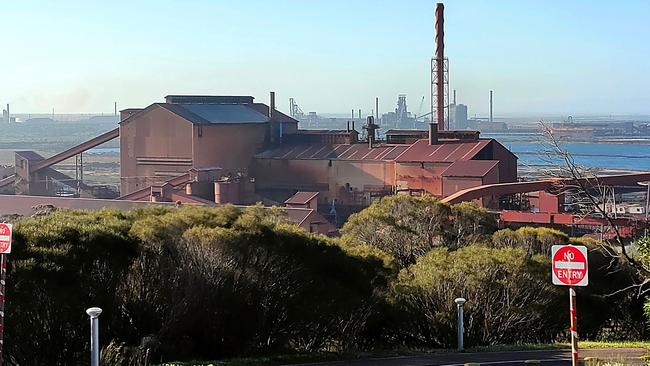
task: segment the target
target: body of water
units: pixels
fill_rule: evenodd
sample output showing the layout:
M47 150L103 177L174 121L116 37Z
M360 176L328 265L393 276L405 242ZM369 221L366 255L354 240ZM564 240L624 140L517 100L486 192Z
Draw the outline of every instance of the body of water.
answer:
M573 157L576 163L587 167L617 170L646 170L650 171L650 144L596 143L588 143L571 142L562 144L562 148L568 151ZM519 164L525 166L553 165L545 153L549 148L541 143L528 141L514 142L516 141L505 141L501 143L507 147L519 157Z

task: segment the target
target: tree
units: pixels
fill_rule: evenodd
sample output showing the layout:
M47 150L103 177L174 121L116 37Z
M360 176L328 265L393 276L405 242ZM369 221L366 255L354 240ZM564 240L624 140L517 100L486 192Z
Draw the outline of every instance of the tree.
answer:
M514 231L510 229L503 229L496 232L492 235L491 246L498 247L522 248L528 255L540 254L550 258L551 252L551 246L556 245L569 244L569 236L557 230L543 227L523 227Z
M549 259L539 255L529 256L522 249L506 248L490 248L473 245L450 251L445 248L436 248L418 260L416 264L401 271L394 287L395 302L405 311L403 318L404 324L399 327L406 337L426 345L453 347L455 343L455 297L466 297L466 336L468 344L477 345L487 344L553 341L563 330L563 319L560 309L564 296L550 284Z
M393 256L397 265L401 268L405 268L434 247L446 247L454 249L473 243L487 241L497 226L495 219L487 210L467 202L452 206L443 203L431 196L418 196L397 195L383 198L361 212L351 216L342 229L343 241L364 243L375 247Z

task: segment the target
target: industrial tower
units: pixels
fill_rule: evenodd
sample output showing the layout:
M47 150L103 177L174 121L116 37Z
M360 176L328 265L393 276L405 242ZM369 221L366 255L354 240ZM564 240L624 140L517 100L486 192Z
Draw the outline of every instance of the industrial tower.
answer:
M437 123L438 130L445 130L445 109L447 109L449 104L449 61L444 56L444 5L441 3L437 3L435 15L436 17L436 34L435 38L436 44L435 56L431 60L431 119L432 123Z

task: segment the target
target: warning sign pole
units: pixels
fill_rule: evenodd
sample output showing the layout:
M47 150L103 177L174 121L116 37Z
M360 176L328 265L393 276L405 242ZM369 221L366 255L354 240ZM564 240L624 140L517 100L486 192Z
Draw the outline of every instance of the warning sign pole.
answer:
M570 318L571 345L572 347L572 366L578 366L578 359L579 361L578 352L578 341L577 324L576 301L576 293L574 287L569 287Z
M555 245L551 247L552 269L552 282L556 285L563 285L569 287L569 295L570 325L572 356L572 366L578 366L579 361L578 354L577 312L576 307L576 295L575 286L588 286L588 249L584 246L562 245Z
M5 299L6 295L5 291L7 258L7 254L1 254L0 263L0 366L4 363L4 327Z

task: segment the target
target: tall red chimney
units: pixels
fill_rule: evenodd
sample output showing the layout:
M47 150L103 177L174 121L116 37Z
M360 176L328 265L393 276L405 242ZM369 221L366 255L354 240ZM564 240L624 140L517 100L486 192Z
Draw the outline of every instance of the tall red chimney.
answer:
M437 112L435 117L438 125L438 130L444 130L445 125L444 120L444 43L444 7L443 3L437 3L436 8L436 51L435 56L437 85L436 112Z

